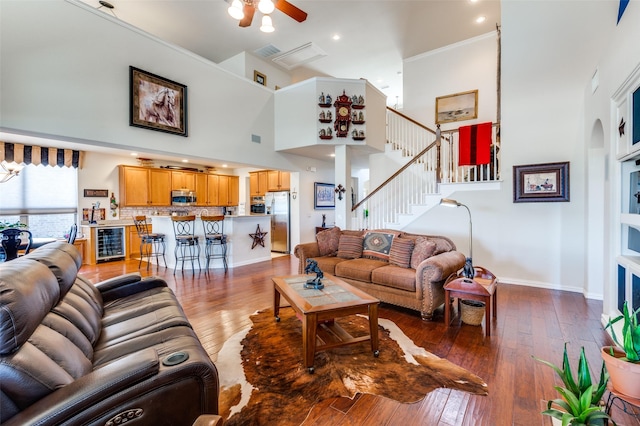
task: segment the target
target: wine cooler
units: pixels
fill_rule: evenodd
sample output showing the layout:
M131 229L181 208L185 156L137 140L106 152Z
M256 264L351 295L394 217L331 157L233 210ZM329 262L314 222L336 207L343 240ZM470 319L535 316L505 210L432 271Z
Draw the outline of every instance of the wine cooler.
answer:
M125 227L97 227L96 252L96 262L103 262L121 260L125 258Z

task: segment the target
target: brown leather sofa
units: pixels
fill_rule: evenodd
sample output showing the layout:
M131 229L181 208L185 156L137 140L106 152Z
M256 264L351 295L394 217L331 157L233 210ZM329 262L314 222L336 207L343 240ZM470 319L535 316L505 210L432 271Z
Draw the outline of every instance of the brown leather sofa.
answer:
M217 370L192 329L176 297L163 280L155 278L141 279L140 274L128 274L95 284L77 275L81 264L81 255L74 246L65 242L57 242L42 247L23 257L0 264L0 425L116 425L130 422L142 425L191 425L201 414L218 414L218 377Z
M299 273L303 274L307 259L313 259L324 273L333 275L377 298L383 302L419 311L423 319L432 321L434 311L445 302L444 283L449 276L463 268L466 256L456 250L454 243L448 237L405 233L392 230L377 230L361 231L341 230L337 227L316 234L317 241L296 245L294 253L299 260ZM380 244L381 250L376 252L376 241L386 236L389 240ZM371 250L367 251L368 240L373 240Z

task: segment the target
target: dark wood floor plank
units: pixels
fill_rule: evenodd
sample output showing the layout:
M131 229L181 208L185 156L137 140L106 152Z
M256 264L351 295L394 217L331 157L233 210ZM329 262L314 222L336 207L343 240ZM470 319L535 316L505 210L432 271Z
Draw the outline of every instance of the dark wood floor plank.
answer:
M408 405L379 397L364 395L354 398L337 398L321 401L313 407L299 407L310 413L304 424L317 426L332 425L492 425L549 425L548 419L540 414L546 400L558 397L553 385L560 384L553 370L535 361L532 354L561 366L564 342L568 342L569 357L576 365L580 349L583 345L595 381L601 362L600 347L611 343L600 322L603 302L584 298L581 294L514 285L500 284L498 292L498 318L490 323L492 336L484 336L484 326L462 325L457 311L450 327L444 325L442 309L438 310L433 321L423 322L417 312L382 304L379 311L380 317L392 320L418 345L469 370L483 379L488 385L488 396L480 396L449 389L435 389L422 400ZM153 275L165 279L178 298L197 335L214 362L225 341L234 334L251 325L250 315L258 310L272 309L273 291L272 276L297 274L298 260L292 256L281 256L269 261L230 269L227 273L217 269L208 274L202 272L180 271L154 266L147 273L145 263L139 271L137 261L108 262L95 266L82 266L80 273L95 283L124 273L140 271L143 276ZM617 410L613 418L621 425L640 425L638 421Z

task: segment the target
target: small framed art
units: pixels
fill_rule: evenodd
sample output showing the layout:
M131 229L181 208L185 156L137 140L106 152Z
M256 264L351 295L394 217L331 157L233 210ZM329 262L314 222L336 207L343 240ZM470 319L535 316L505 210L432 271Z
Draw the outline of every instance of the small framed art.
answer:
M314 209L331 209L335 208L335 192L333 184L326 183L322 183L314 182Z
M513 166L513 203L526 202L569 202L569 162L558 162L556 163L547 163L531 165L525 165Z

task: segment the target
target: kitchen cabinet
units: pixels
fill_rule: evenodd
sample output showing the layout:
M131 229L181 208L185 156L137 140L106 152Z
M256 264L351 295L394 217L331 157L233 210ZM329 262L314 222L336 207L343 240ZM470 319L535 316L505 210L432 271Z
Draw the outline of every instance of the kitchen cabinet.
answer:
M206 204L208 206L220 206L219 199L219 175L207 175L207 179Z
M194 189L196 193L196 200L197 198L196 205L199 206L207 206L208 194L208 185L207 181L209 175L200 173L195 174L195 185Z
M126 226L127 230L126 234L127 238L126 243L126 259L134 259L140 257L140 251L141 239L138 233L135 225L130 226Z
M218 188L218 206L237 206L239 203L239 176L219 175Z
M171 205L171 199L170 195L171 187L171 171L162 169L131 166L119 166L120 203L121 207L142 206L167 206Z
M264 196L267 191L268 187L268 171L259 171L255 172L249 172L250 180L250 196Z
M196 184L196 173L192 172L182 171L177 171L173 170L175 171L171 171L171 189L174 190L184 189L195 190Z
M271 170L267 172L268 182L268 192L281 191L288 191L290 188L290 173L275 170Z

